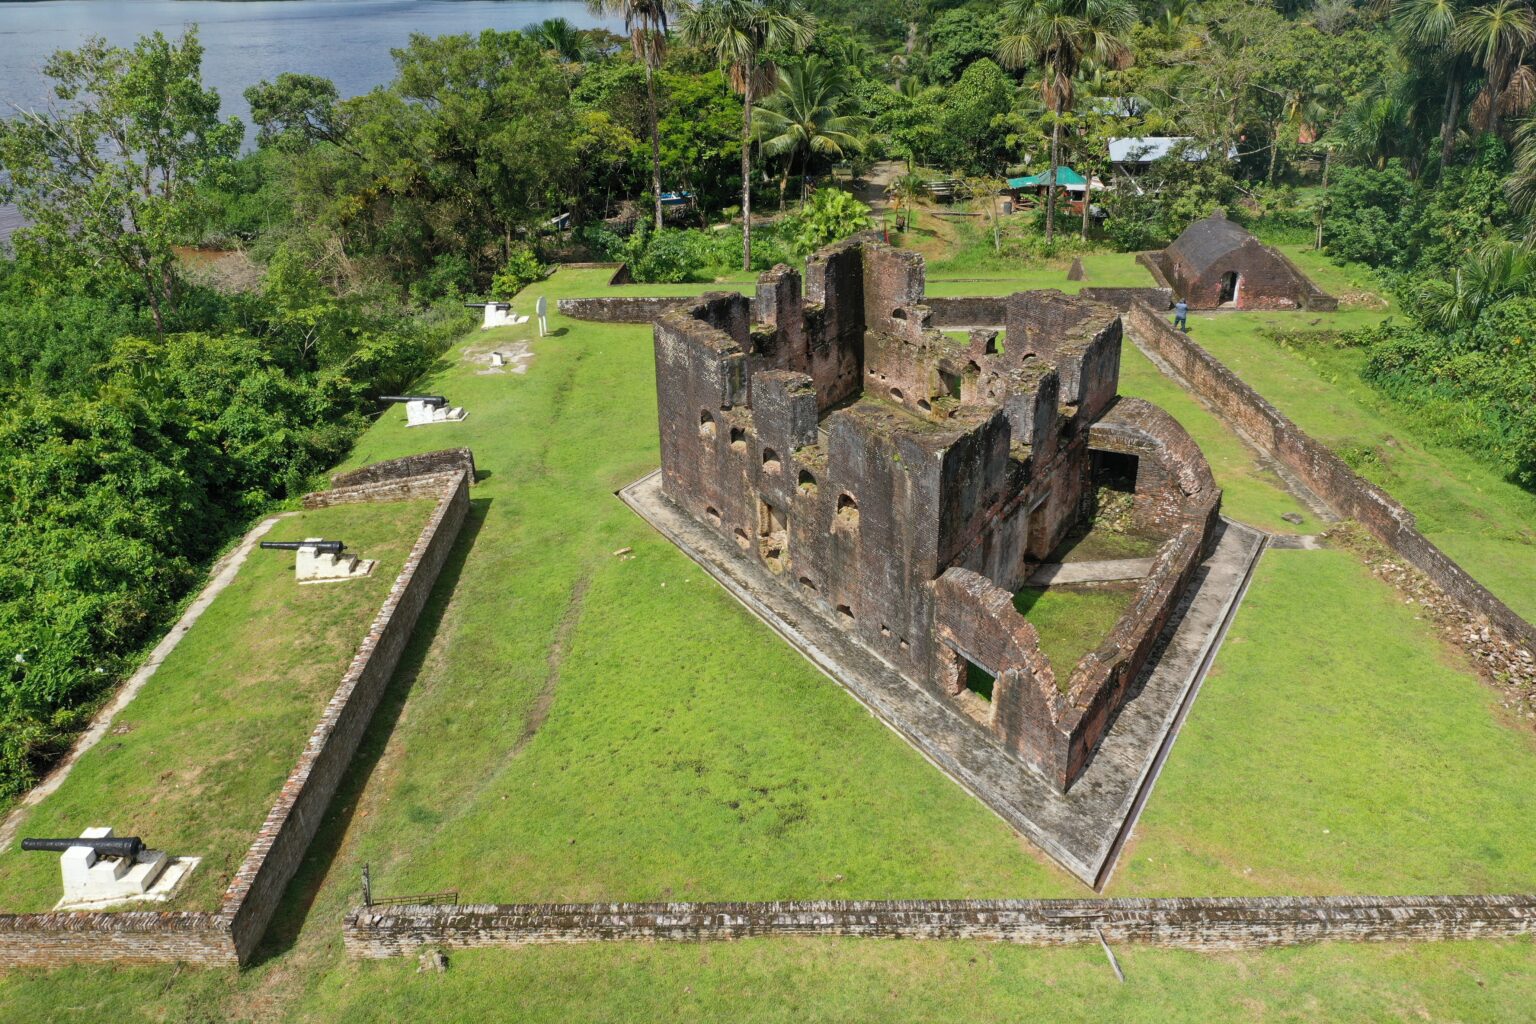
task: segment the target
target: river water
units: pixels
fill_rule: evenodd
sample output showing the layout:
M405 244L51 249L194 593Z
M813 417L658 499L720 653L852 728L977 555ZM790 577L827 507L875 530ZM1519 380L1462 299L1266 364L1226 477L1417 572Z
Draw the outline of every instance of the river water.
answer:
M125 46L157 28L169 36L179 35L187 25L197 23L204 48L203 81L218 90L225 116L236 116L246 123L248 145L255 134L242 93L247 86L287 70L330 77L343 97L360 94L393 78L392 47L404 46L413 31L433 35L517 29L548 18L562 17L581 27L619 27L614 21L592 15L581 0L250 0L236 3L213 0L35 0L28 2L0 2L0 116L45 106L52 97L41 67L54 50L75 48L90 35L102 35L111 43ZM19 225L19 218L13 208L0 206L0 243Z

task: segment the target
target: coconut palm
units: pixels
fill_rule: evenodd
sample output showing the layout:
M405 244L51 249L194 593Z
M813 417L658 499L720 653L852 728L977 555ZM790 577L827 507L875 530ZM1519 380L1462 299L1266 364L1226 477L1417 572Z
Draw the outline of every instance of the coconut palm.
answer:
M644 65L647 96L648 125L652 154L652 179L655 227L659 230L663 224L657 101L655 89L655 74L665 55L669 15L672 7L670 0L586 0L592 13L622 18L636 58Z
M998 49L999 60L1012 69L1036 64L1042 69L1041 96L1053 114L1046 230L1047 244L1053 241L1056 191L1054 185L1059 166L1061 116L1073 105L1073 78L1087 57L1108 69L1122 69L1130 65L1133 56L1127 38L1139 21L1134 0L1004 0L1002 7L1002 37Z
M526 26L522 31L559 62L570 64L586 62L592 56L592 47L585 33L564 18L556 17Z
M1515 133L1515 159L1513 171L1505 185L1511 204L1515 211L1531 219L1531 234L1527 237L1536 238L1536 118L1531 118L1522 123Z
M743 97L741 181L743 232L743 270L751 270L751 151L753 106L757 96L768 91L777 76L777 69L764 55L765 51L805 48L813 35L813 21L797 0L702 0L698 4L687 3L680 9L677 23L680 37L691 45L711 51L728 72L733 86Z
M1504 93L1516 80L1517 71L1527 71L1522 66L1524 55L1536 42L1536 19L1527 0L1496 0L1496 2L1467 11L1458 21L1452 34L1453 45L1481 67L1485 75L1485 85L1473 108L1478 126L1486 130L1496 130L1506 106L1500 104ZM1521 98L1528 104L1529 96Z
M756 130L764 155L786 159L780 183L780 202L781 208L795 157L803 155L807 163L813 154L837 158L863 149L869 121L863 116L847 112L853 103L842 70L813 57L796 67L778 69L778 86L753 113L757 121Z
M1382 170L1391 157L1398 155L1409 134L1406 128L1407 111L1397 97L1389 92L1379 91L1362 97L1346 110L1323 139L1325 145L1337 147L1350 157Z
M1448 332L1465 328L1476 321L1485 309L1502 299L1531 295L1536 276L1536 249L1529 243L1493 240L1468 256L1451 280L1434 280L1425 283L1423 300L1425 317L1430 326Z
M1450 162L1454 148L1463 90L1469 70L1466 56L1453 44L1453 36L1464 9L1463 0L1400 0L1393 9L1393 20L1403 47L1417 65L1441 68L1445 78L1446 88L1440 131L1442 165Z

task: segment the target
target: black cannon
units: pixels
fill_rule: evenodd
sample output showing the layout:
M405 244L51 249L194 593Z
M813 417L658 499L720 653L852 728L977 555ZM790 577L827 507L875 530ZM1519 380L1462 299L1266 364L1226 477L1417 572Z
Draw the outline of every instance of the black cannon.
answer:
M73 847L83 846L92 849L98 856L134 859L146 848L139 836L126 837L88 838L23 838L21 845L22 851L38 851L62 853Z
M434 408L442 408L448 404L447 397L438 395L391 395L379 397L379 401L385 403L414 402L422 402Z
M317 552L339 555L344 551L346 546L343 542L337 541L319 540L321 541L263 541L259 543L262 549L275 550L296 550L306 547L314 548Z

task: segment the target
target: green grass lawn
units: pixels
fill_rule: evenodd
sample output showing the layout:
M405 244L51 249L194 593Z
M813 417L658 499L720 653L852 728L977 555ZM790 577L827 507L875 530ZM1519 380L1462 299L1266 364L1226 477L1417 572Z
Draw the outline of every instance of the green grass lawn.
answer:
M1153 402L1174 416L1198 443L1222 492L1222 511L1226 516L1275 533L1291 532L1316 533L1324 527L1315 514L1289 492L1275 472L1260 463L1253 450L1244 444L1226 425L1160 371L1130 343L1122 345L1120 393ZM1299 526L1280 518L1288 512L1303 517Z
M1424 440L1429 435L1410 410L1383 397L1359 378L1364 352L1321 344L1282 347L1263 332L1363 326L1381 319L1378 312L1355 310L1331 314L1287 313L1192 314L1193 337L1315 438L1339 453L1362 475L1380 485L1413 512L1423 532L1519 614L1536 620L1536 494L1512 483L1470 452Z
M26 815L21 835L74 837L87 827L105 824L174 855L203 857L171 903L154 906L213 910L244 855L425 522L430 501L341 506L297 513L275 525L268 539L296 539L315 535L344 539L351 551L379 561L371 577L345 583L299 586L293 576L293 553L253 551L230 585L211 604L105 736L82 757L61 787ZM0 912L33 912L49 910L61 895L58 855L20 852L19 843L0 853Z
M386 1021L742 1019L746 1020L1277 1019L1516 1019L1536 998L1536 961L1530 941L1306 948L1220 956L1122 947L1127 984L1117 984L1097 949L1034 950L981 944L811 940L675 946L615 945L456 953L446 974L417 973L414 960L360 965L342 959L338 929L368 862L379 896L457 887L465 900L1082 895L1086 893L823 677L612 496L658 461L649 329L550 319L557 336L535 341L527 375L484 375L456 356L423 385L471 411L464 423L409 432L390 414L365 435L347 466L445 445L470 444L486 477L473 489L471 518L382 710L255 967L241 973L83 967L55 973L14 972L0 981L0 1019ZM1530 887L1536 855L1528 836L1536 784L1531 736L1500 721L1493 696L1397 597L1344 551L1268 553L1230 638L1166 766L1109 893L1505 891ZM1219 454L1218 479L1241 508L1267 524L1289 499L1191 402L1173 411ZM556 297L594 292L561 274L531 290ZM476 343L530 337L524 327L477 335ZM1147 364L1134 393L1166 387Z
M1135 597L1135 589L1125 588L1055 586L1051 587L1024 587L1015 594L1014 605L1035 628L1040 638L1040 647L1054 669L1058 686L1065 692L1068 687L1073 667L1090 651L1101 645Z
M1069 281L1067 277L1072 258L989 259L959 262L937 261L929 265L927 275L927 295L936 296L1006 294L1014 291L1053 288L1074 294L1084 287L1152 287L1155 283L1147 270L1135 262L1134 253L1095 252L1081 255L1086 277L1081 281Z

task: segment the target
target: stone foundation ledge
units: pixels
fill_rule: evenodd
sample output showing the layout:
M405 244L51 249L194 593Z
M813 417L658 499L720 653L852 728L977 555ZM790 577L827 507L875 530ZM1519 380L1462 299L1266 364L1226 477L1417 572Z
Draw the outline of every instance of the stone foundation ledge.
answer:
M543 904L364 907L353 910L344 921L343 939L349 958L372 959L415 955L424 944L452 949L626 940L699 942L768 937L842 937L981 940L1034 945L1068 945L1106 941L1214 951L1259 948L1323 941L1416 941L1515 937L1536 932L1536 894L1513 895L1381 896L1039 900L788 901L780 902Z

